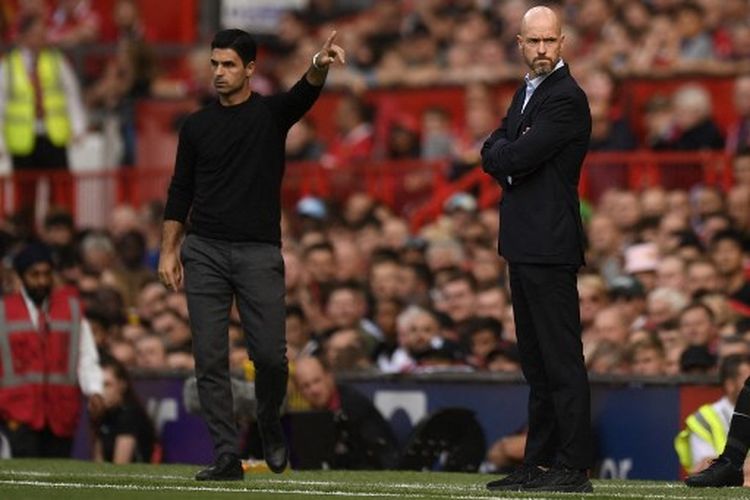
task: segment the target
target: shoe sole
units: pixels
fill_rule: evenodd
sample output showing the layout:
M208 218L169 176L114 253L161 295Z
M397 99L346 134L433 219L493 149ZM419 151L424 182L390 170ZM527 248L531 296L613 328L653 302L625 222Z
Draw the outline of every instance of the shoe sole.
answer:
M536 492L568 492L589 493L593 493L593 485L589 482L575 485L553 486L544 486L533 488L523 487L521 491Z
M510 492L519 492L523 491L523 484L512 484L510 485L505 485L493 486L487 485L486 488L488 491L495 492L499 491Z

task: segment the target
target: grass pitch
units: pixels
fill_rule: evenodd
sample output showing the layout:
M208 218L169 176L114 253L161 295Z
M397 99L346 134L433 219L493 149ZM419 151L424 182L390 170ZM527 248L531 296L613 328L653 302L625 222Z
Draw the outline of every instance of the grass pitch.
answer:
M333 471L291 472L280 475L265 473L247 473L243 482L198 483L191 478L200 467L177 465L140 465L118 466L66 460L0 460L0 500L133 500L262 499L297 499L311 500L337 498L348 499L445 499L468 500L495 498L526 499L563 498L582 498L587 500L614 499L750 499L750 488L733 488L698 490L687 488L680 483L608 480L594 481L594 494L537 494L523 493L499 495L488 492L483 485L496 476L480 474L464 474L417 472L365 472Z

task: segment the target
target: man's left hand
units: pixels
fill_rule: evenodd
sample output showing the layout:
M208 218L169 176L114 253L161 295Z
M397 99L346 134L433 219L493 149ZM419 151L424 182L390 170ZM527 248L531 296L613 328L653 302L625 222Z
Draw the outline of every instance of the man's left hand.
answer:
M332 63L337 62L341 64L345 64L345 52L343 48L333 43L337 33L336 31L332 31L322 48L314 57L314 63L317 69L327 69Z
M94 394L89 397L88 402L88 411L89 415L92 420L96 420L100 419L103 414L105 409L105 405L104 400L102 396L98 394Z

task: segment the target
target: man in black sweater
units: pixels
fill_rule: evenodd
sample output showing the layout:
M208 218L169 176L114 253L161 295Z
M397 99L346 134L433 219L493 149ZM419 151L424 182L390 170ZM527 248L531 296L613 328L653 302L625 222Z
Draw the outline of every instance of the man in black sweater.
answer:
M190 116L181 129L174 173L168 193L159 266L160 279L175 291L182 285L183 271L190 315L200 403L214 443L215 463L196 475L197 480L240 480L244 476L237 451L238 432L234 421L228 363L228 328L230 307L235 299L245 334L249 354L255 365L258 420L267 464L277 474L286 468L288 452L279 418L279 410L285 396L288 372L286 355L284 266L280 250L280 190L284 167L285 139L288 131L311 107L319 95L330 65L336 61L344 63L345 51L333 43L336 33L330 35L303 78L287 92L271 96L263 96L251 90L250 81L255 70L256 44L252 37L242 30L230 29L218 32L212 41L211 63L218 100ZM190 211L190 231L182 242L184 225Z

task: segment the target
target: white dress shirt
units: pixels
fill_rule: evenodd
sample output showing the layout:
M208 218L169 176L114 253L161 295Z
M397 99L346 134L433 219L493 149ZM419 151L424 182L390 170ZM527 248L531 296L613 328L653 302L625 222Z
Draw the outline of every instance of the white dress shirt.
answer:
M81 321L79 339L79 349L77 373L80 388L84 395L89 396L96 394L102 394L103 390L103 374L99 362L99 358L90 324L85 318L81 317ZM34 326L38 328L39 311L35 304L28 295L25 289L22 286L22 295L31 320ZM48 307L45 300L44 308Z
M526 90L524 102L521 111L523 113L534 92L545 79L564 65L562 58L560 58L551 72L544 75L540 75L532 79L529 78L529 74L527 73L524 78L526 85Z

